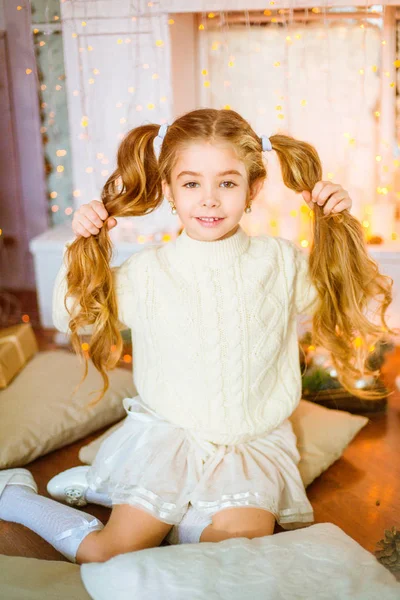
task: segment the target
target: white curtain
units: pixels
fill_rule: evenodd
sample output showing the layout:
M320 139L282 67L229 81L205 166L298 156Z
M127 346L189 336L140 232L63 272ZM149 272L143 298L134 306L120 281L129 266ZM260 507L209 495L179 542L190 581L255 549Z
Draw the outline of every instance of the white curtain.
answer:
M228 105L246 118L258 134L286 133L315 146L323 164L323 179L339 183L350 192L353 202L352 213L361 219L365 205L373 203L376 192L376 167L377 119L373 113L378 109L380 81L379 65L381 48L380 31L377 26L367 23L363 29L355 22L341 20L324 22L306 25L294 24L283 28L275 26L226 26L224 31L205 31L199 36L200 54L208 71L208 76L201 75L201 104L221 108ZM276 153L264 153L267 163L268 179L250 215L243 217L243 225L253 234L265 233L277 235L298 241L307 237L310 230L309 212L302 198L284 186ZM204 87L204 79L211 81L209 87Z

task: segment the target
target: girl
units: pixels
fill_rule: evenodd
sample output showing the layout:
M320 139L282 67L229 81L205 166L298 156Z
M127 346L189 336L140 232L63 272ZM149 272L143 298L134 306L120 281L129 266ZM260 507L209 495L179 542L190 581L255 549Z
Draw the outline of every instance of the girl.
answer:
M313 343L329 350L340 381L346 389L367 399L378 395L356 388L355 382L363 373L369 339L382 337L382 329L365 316L368 303L379 296L380 317L386 331L385 312L391 301L391 279L379 273L376 263L368 256L361 224L348 213L352 201L341 186L321 181L321 163L313 146L285 135L259 136L239 114L231 110L198 109L180 117L170 127L147 124L131 129L118 149L118 167L103 187L102 202L93 201L74 213L73 228L78 237L69 245L54 287L54 323L60 331L70 332L76 353L82 353L79 333L91 333L90 358L104 379L103 395L109 384L106 372L116 366L122 351L121 328L132 330L134 378L138 396L124 399L127 416L122 426L104 441L91 467L79 467L58 475L49 485L50 493L64 503L83 505L89 501L113 507L106 526L80 510L38 495L35 482L27 469L13 469L0 473L0 518L24 524L41 535L70 560L80 563L105 560L119 553L158 546L169 533L171 542L219 541L234 537L258 537L272 534L276 520L285 530L313 523L313 512L298 470L300 457L289 418L300 401L301 391L296 316L304 312L313 316ZM314 213L314 239L309 261L293 242L267 235L249 237L238 222L248 212L267 175L262 152L274 149L278 155L285 185L302 195ZM165 196L185 227L176 241L143 249L116 268L109 268L112 247L108 230L116 224L114 217L145 215L159 207ZM164 138L158 161L152 145L157 134ZM364 343L353 344L356 336Z

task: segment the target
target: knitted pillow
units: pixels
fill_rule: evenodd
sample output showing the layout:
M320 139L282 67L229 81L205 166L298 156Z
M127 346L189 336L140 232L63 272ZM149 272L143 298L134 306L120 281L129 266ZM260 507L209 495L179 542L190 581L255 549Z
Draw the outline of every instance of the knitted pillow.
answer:
M297 444L301 458L298 468L305 486L307 486L340 457L347 446L361 429L369 421L368 417L353 415L344 411L329 409L302 399L290 418L297 440ZM122 425L122 420L92 442L80 449L79 458L83 462L91 465L102 442L114 431Z
M65 350L38 352L11 383L8 387L0 391L0 469L24 465L42 455L76 441L97 430L122 418L125 413L122 403L123 398L137 395L133 382L132 372L121 368L115 369L109 373L110 386L102 400L95 406L87 409L87 404L97 396L102 387L102 378L89 360L87 377L77 392L71 395L82 378L84 366L73 352Z

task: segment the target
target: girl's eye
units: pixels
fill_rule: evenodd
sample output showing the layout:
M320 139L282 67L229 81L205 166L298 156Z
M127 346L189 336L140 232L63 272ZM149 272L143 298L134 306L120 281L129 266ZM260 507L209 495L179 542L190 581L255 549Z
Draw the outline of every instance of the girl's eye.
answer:
M233 182L231 181L226 181L222 183L226 183L233 184L229 187L234 187L237 185Z
M193 184L192 183L196 185L196 182L189 182L185 184L184 185L183 187L187 188L185 187L189 186L191 187L187 189L191 189L193 187L189 184Z

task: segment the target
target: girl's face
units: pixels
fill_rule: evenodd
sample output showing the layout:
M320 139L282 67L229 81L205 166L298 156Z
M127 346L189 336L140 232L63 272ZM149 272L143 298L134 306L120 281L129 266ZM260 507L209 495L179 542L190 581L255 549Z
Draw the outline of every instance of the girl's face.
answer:
M246 171L244 165L237 157L233 147L229 144L212 144L208 142L198 142L190 145L180 152L176 163L171 175L171 186L163 181L163 192L168 201L174 203L181 221L188 235L196 240L213 241L223 239L232 235L237 231L239 222L247 205L246 198L252 199L261 187L262 181L258 186L254 186L254 193L249 195ZM213 223L201 221L200 217L216 217L221 219Z

